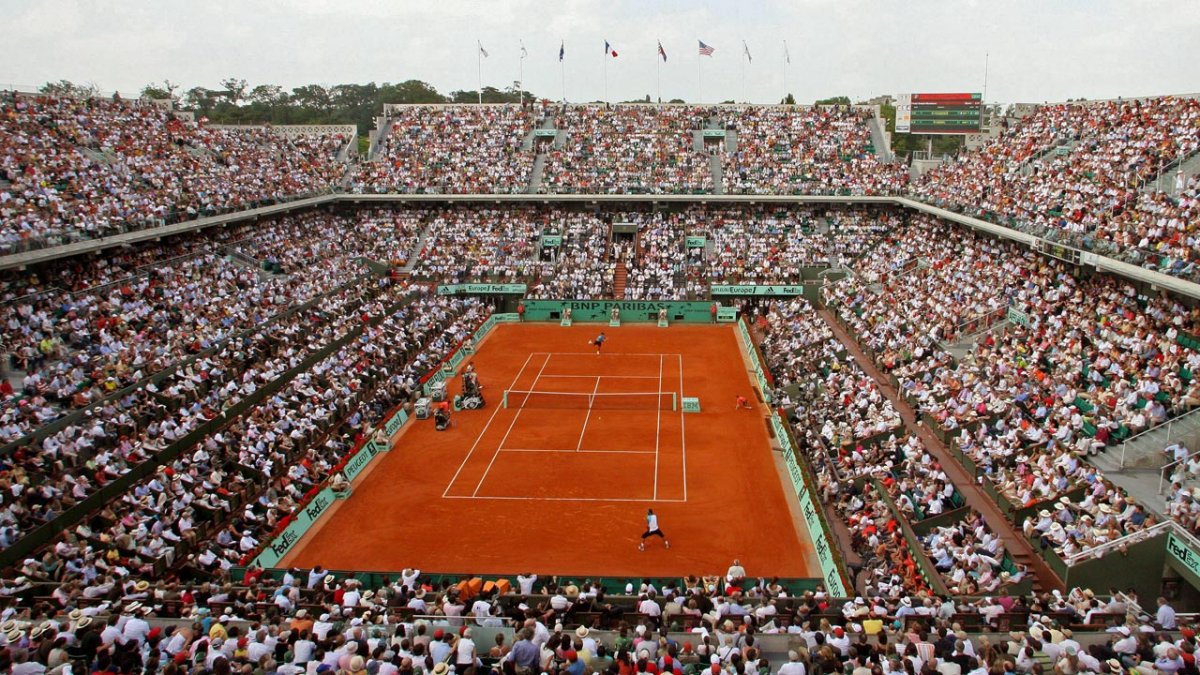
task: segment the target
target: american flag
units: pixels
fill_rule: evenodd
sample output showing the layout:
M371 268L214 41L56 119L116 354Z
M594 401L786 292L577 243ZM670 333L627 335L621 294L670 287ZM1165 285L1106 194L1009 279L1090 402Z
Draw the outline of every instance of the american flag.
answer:
M711 57L715 51L713 47L706 45L703 41L699 41L699 55Z
M660 41L658 41L658 52L664 62L668 61L667 60L667 55Z

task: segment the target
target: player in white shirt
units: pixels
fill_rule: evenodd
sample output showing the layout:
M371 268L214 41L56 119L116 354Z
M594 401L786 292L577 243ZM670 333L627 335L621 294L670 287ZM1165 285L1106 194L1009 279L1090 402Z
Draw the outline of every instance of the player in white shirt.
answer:
M665 548L670 549L669 542L659 527L658 518L652 509L648 509L646 517L647 525L647 529L641 536L641 540L639 543L639 550L645 551L645 541L648 537L657 536L663 540Z

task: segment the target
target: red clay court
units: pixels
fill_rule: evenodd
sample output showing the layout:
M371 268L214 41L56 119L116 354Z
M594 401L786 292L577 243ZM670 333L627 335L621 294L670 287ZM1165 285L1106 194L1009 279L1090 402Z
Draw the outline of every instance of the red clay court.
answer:
M452 428L438 433L430 420L411 420L395 445L356 480L352 497L335 505L279 564L389 572L412 566L428 572L509 575L525 571L580 576L676 576L722 572L737 557L754 576L820 577L814 553L793 498L786 497L761 409L733 410L738 394L755 399L747 366L733 326L634 326L499 324L472 356L488 406L483 410L454 412ZM637 549L647 507L655 510L672 549L651 538L644 553ZM683 396L700 398L701 413L683 413ZM602 330L609 336L600 356L588 342ZM448 389L457 394L461 384L457 376Z

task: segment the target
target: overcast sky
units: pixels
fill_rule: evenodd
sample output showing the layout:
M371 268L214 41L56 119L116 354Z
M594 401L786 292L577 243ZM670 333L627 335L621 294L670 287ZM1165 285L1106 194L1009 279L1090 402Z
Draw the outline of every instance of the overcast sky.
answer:
M216 88L222 78L235 76L256 84L300 85L425 80L444 92L477 88L477 39L491 55L481 61L483 84L505 88L520 76L520 40L529 51L523 65L525 88L544 98L562 98L574 101L603 99L620 100L660 95L665 99L777 103L786 89L801 102L842 94L857 98L906 92L982 91L985 55L989 53L986 100L1000 103L1200 92L1200 0L906 0L503 0L0 0L1 88L61 79L98 84L102 90L135 93L145 84L168 78L183 85ZM717 49L712 58L698 56L698 38ZM604 58L604 40L609 41L619 56ZM665 64L656 56L659 39L669 56ZM742 57L744 39L754 60L747 65ZM566 44L561 72L558 57L560 41ZM784 40L792 57L785 73Z

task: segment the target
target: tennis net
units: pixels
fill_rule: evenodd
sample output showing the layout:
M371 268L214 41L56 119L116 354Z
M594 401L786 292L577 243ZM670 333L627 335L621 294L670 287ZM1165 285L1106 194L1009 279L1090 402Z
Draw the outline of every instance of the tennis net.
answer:
M513 390L504 390L503 407L511 408L622 410L677 410L677 392L579 393Z

